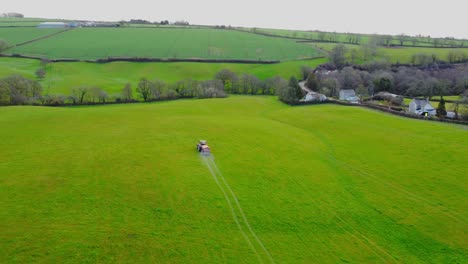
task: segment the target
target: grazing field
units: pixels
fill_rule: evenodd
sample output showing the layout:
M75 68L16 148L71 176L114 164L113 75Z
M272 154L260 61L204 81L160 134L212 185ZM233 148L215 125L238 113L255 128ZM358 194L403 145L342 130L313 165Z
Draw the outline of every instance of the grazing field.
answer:
M214 59L265 60L294 60L321 56L321 53L309 45L299 44L292 40L279 38L273 38L242 32L231 30L201 29L169 28L78 28L63 34L9 50L8 53L14 53L52 58L96 59L110 57L141 57L186 59L191 58Z
M6 28L0 28L0 39L6 41L10 46L22 43L38 38L45 36L64 30L65 29L48 29L46 28L42 29L31 27L32 28L12 27Z
M96 86L105 90L110 93L119 93L126 83L130 82L135 88L139 80L143 77L150 79L158 78L167 82L174 82L188 78L199 80L206 80L214 78L215 74L219 71L225 68L232 70L239 74L247 73L256 75L259 79L264 79L276 76L280 76L286 79L292 76L300 77L300 67L304 65L311 67L315 67L320 64L324 63L328 60L323 58L311 60L284 62L277 64L244 64L222 63L148 63L116 62L103 64L79 62L73 63L55 63L47 65L47 71L45 79L40 81L46 93L51 94L69 94L72 87L83 85ZM40 62L36 60L12 58L0 58L0 78L13 74L20 74L29 78L35 78L35 72L40 66Z
M437 58L448 62L448 55L450 51L460 52L468 56L468 48L459 48L455 49L445 48L430 48L398 47L389 48L383 47L379 47L377 50L377 58L384 58L388 59L391 63L411 63L411 59L413 55L420 53L431 55L433 54L437 56ZM333 43L313 43L312 45L321 49L328 51L332 50L337 44ZM354 49L358 51L358 55L360 58L355 62L363 62L362 55L362 50L361 46L355 45L343 44L350 50Z
M402 118L361 108L330 105L291 107L282 104L273 97L234 96L226 99L190 100L145 104L58 108L34 107L0 107L0 139L0 161L0 263L96 263L226 263L276 262L281 263L396 263L465 263L467 258L467 169L468 130L464 127ZM206 138L212 147L213 159L202 159L195 150L196 140Z

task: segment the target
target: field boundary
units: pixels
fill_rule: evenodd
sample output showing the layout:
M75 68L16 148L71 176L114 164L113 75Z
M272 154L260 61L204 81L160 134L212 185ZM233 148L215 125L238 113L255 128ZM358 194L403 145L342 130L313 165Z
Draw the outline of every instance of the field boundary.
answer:
M175 62L186 62L209 63L226 63L249 64L277 64L283 62L278 60L271 61L259 60L239 60L231 59L233 60L219 59L201 59L189 58L185 59L165 58L134 57L112 57L104 58L93 60L89 60L66 58L50 59L45 57L35 56L16 54L0 54L0 57L7 57L28 59L32 59L41 60L46 59L51 62L80 62L99 63L122 62L168 62L166 63ZM322 56L318 57L314 57L302 59L297 60L308 60L322 58L324 57Z

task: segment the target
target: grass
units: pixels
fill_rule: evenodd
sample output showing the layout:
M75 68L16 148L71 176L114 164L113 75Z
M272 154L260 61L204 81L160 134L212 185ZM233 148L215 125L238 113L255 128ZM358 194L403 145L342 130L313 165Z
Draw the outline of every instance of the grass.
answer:
M0 39L6 41L10 46L22 43L38 38L58 32L64 29L42 29L36 28L30 27L32 28L26 28L12 27L10 28L0 28Z
M299 44L292 40L266 37L232 30L169 28L78 28L71 31L43 40L9 50L8 52L21 54L54 58L64 58L93 59L111 57L138 57L171 58L236 59L243 60L293 60L321 56L319 52L309 45Z
M448 55L450 51L454 50L457 52L462 52L468 57L468 48L459 48L455 49L443 48L445 49L437 48L427 48L401 47L387 48L379 47L377 58L384 58L388 59L391 63L411 63L412 56L419 53L422 53L430 55L435 54L440 60L448 61ZM344 44L348 49L348 51L354 50L358 50L358 62L363 62L363 57L361 49L361 46L356 45ZM332 50L337 44L331 43L314 43L313 46L317 47L326 51ZM350 57L349 51L347 56Z
M46 77L41 83L46 93L53 94L69 94L71 88L82 85L86 85L97 86L111 93L119 93L123 86L128 82L132 83L134 89L139 81L143 76L150 79L158 78L167 82L174 82L188 78L200 80L205 80L214 78L215 74L222 69L227 68L240 74L246 73L253 74L262 79L273 77L278 75L284 78L288 78L292 76L300 77L300 67L303 65L313 67L326 62L326 59L313 59L315 60L285 62L277 64L266 65L262 64L195 63L145 63L117 62L104 64L86 63L82 62L72 63L55 63L47 65L47 72ZM35 60L12 58L0 58L0 78L13 74L20 74L30 78L35 78L35 72L40 66L39 60Z
M217 167L236 195L252 229L277 263L315 262L320 263L363 262L462 263L467 258L466 223L467 210L466 195L467 189L465 164L468 145L467 129L463 127L401 118L365 109L330 105L288 108L273 97L234 96L226 99L188 100L147 104L62 108L30 107L0 107L0 156L0 248L0 263L67 262L71 263L96 262L184 263L257 262L257 258L237 227L223 194L195 151L195 142L201 138L209 139ZM269 261L258 244L253 244L262 260ZM245 222L241 220L243 230L248 230ZM248 239L254 240L252 233L247 232Z

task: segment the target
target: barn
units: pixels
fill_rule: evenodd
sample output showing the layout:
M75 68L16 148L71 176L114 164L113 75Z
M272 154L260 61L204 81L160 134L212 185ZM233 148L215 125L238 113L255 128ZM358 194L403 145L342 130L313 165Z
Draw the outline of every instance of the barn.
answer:
M38 28L65 28L69 25L67 23L61 22L43 22L38 25Z

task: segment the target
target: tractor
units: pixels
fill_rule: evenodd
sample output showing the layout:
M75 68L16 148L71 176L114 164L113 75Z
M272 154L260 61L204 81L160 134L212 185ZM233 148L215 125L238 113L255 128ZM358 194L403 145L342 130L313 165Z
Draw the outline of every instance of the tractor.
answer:
M210 148L207 144L206 140L200 140L198 144L197 143L197 148L198 152L200 152L202 154L208 154L206 155L210 154Z

